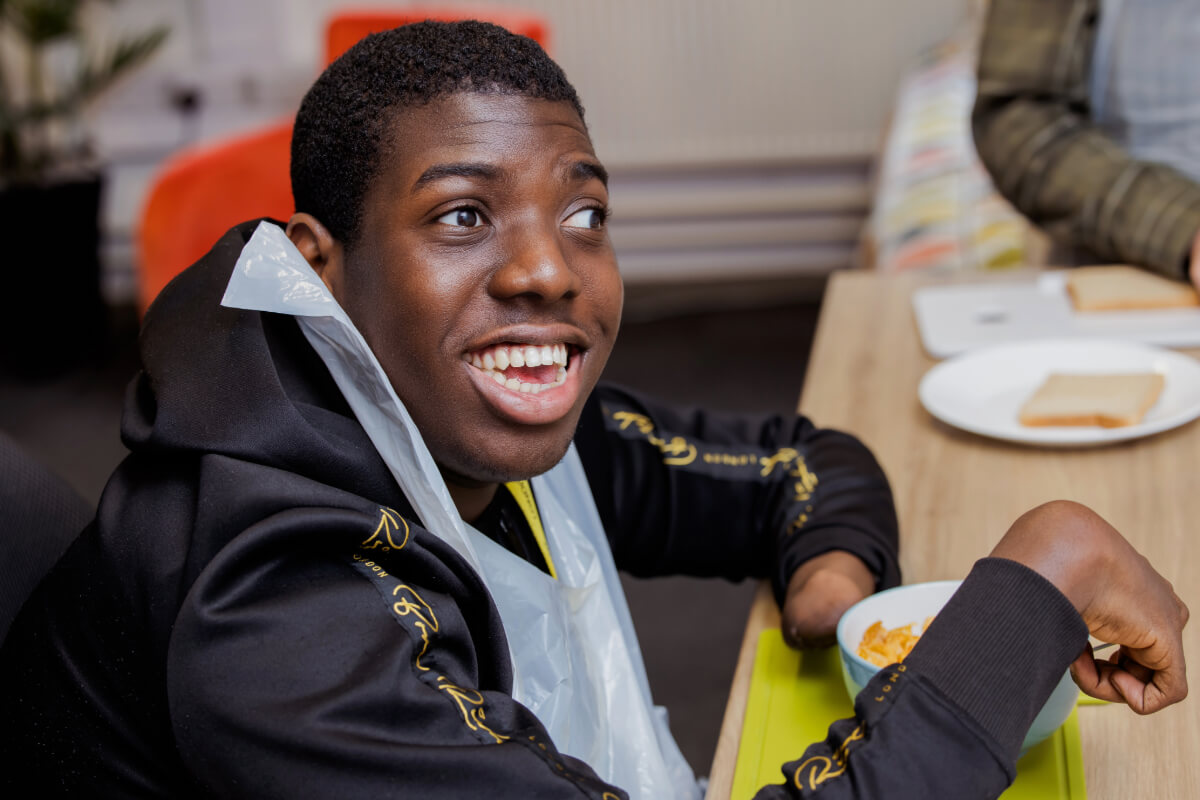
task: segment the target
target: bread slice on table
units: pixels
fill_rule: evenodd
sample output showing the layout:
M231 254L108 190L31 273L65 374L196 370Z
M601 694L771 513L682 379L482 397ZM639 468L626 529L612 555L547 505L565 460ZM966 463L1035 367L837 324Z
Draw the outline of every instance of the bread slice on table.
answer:
M1019 410L1019 423L1028 426L1087 426L1120 427L1138 424L1158 399L1164 386L1164 375L1157 373L1114 374L1074 374L1052 373Z
M1200 306L1200 297L1193 286L1184 282L1169 279L1142 269L1121 265L1079 267L1067 272L1066 288L1076 311L1132 310Z

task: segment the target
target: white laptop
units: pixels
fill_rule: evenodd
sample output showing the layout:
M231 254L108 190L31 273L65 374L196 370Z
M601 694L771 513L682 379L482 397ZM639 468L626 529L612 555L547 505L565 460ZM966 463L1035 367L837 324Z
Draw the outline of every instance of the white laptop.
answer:
M1173 347L1200 347L1200 308L1163 309L1148 311L1075 312L1065 289L1065 269L1038 274L1019 282L975 283L928 287L914 290L912 301L921 340L927 352L935 358L944 358L985 346L1030 339L1086 337L1124 340Z

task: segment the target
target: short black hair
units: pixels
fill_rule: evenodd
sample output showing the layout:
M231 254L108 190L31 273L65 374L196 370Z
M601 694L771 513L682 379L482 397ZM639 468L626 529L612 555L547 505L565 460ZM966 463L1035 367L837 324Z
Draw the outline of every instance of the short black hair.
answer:
M313 214L339 241L351 246L357 238L365 194L382 158L381 142L395 114L403 108L424 105L442 96L460 92L515 94L544 100L569 102L583 119L583 105L560 67L534 41L493 24L476 21L442 22L424 21L367 36L330 65L305 95L295 120L291 148L291 182L296 211Z

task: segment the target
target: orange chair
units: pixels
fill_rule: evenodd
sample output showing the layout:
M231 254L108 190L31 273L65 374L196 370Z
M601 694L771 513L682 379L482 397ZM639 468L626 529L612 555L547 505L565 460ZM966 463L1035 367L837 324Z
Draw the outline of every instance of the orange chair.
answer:
M140 256L139 279L139 307L143 314L158 293L181 271L204 255L222 234L239 222L265 216L287 221L294 209L288 172L292 123L288 120L267 129L214 144L197 146L170 157L155 179L144 207L137 239Z
M142 314L170 280L202 256L225 231L244 220L267 216L286 221L294 211L289 172L292 122L288 119L262 130L187 149L169 158L160 169L149 190L137 234L139 258L139 307ZM392 10L353 10L337 12L326 25L326 66L367 34L426 19L449 21L474 18L490 21L547 46L549 28L542 18L521 12L490 8L477 10L411 7Z
M533 39L549 52L549 31L547 23L539 16L521 11L481 7L477 9L412 6L398 9L353 9L340 11L330 19L326 29L326 66L368 34L423 20L450 21L465 19L478 19L494 23L512 32Z

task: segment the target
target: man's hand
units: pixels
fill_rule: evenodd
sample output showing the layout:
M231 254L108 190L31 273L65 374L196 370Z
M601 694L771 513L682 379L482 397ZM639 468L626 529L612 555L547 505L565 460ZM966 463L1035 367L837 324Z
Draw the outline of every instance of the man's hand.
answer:
M1086 694L1105 700L1124 703L1140 714L1149 714L1186 697L1187 685L1181 634L1190 614L1171 586L1116 530L1086 506L1060 500L1036 508L1017 519L990 555L1023 563L1049 579L1079 611L1092 636L1121 646L1108 661L1096 661L1089 646L1070 667L1075 681Z
M795 648L827 646L835 641L836 626L842 614L851 606L875 591L875 577L858 557L843 551L830 551L808 560L794 572L789 582L784 600L782 629L787 643Z

